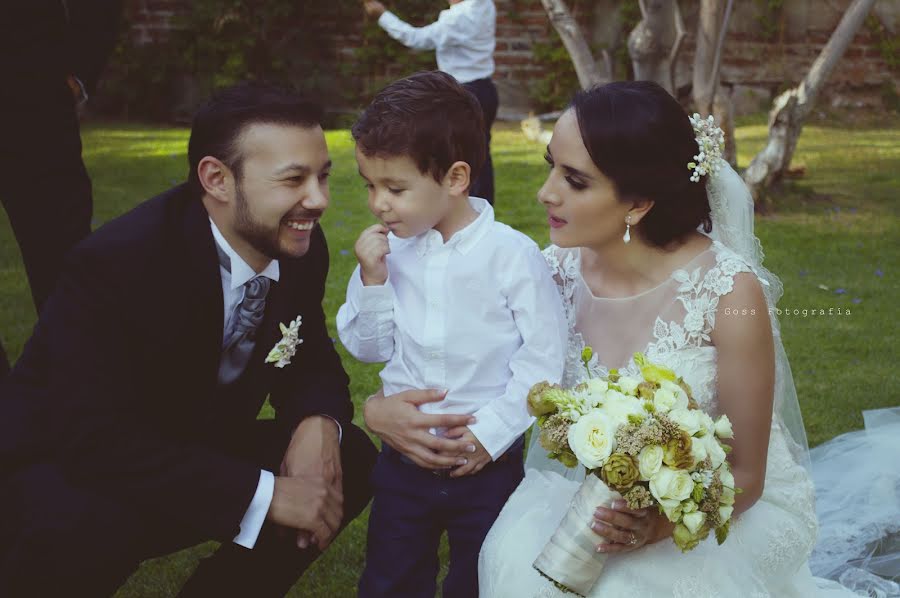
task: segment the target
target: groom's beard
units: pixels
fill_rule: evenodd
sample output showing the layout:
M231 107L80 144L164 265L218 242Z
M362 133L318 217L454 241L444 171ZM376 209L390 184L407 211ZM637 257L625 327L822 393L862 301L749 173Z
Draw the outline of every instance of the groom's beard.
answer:
M254 219L242 190L242 185L238 182L236 190L235 232L245 241L255 249L272 260L276 260L283 256L279 244L279 227L269 228Z

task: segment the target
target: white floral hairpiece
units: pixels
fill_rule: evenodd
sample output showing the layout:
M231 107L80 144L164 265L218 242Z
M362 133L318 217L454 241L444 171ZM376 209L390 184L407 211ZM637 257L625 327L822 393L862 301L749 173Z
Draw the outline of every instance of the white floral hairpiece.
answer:
M286 325L282 323L278 324L283 335L282 339L274 346L265 359L265 363L274 363L276 368L283 368L291 362L291 358L295 355L297 346L304 342L299 336L299 328L302 322L302 316L298 315L295 320Z
M716 124L712 114L705 119L695 112L690 118L696 136L696 140L700 151L687 166L692 172L690 179L693 182L699 182L700 177L708 174L713 175L719 172L721 158L724 147L724 132Z

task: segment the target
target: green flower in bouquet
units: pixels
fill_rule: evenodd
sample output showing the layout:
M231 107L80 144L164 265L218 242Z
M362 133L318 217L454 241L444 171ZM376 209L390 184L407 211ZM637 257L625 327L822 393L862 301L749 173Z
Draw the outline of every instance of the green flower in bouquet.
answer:
M552 385L545 381L534 385L528 393L527 401L529 411L533 416L538 417L554 413L559 410L560 406L566 404L571 403L572 399L564 390L557 385Z
M680 548L682 552L688 552L694 548L705 538L708 533L708 529L704 534L700 535L692 533L684 523L677 523L673 532L673 538L676 545Z
M587 367L589 367L589 363L593 356L593 352L592 347L586 345L582 351L581 358L583 364Z
M692 449L692 437L686 432L682 431L679 436L668 441L664 448L663 462L668 466L679 469L688 469L692 467L694 463L694 455Z
M630 490L623 494L623 499L626 501L628 508L637 510L647 508L654 504L654 500L652 495L646 487L638 484L633 486Z
M569 450L565 450L557 454L548 455L552 458L554 458L568 468L573 468L577 466L579 462L577 458L574 453Z
M683 379L684 378L679 377L676 382L684 391L686 394L691 408L698 408L693 398L692 391L690 387Z
M639 469L633 457L626 454L617 452L612 454L600 470L600 476L603 482L608 486L620 492L624 492L633 486L639 480Z
M650 382L644 382L639 383L635 391L636 396L646 401L653 401L658 386Z
M642 375L647 382L660 384L664 380L675 382L677 379L675 372L667 368L649 362L642 353L634 353L634 360L640 369Z
M561 414L553 414L548 417L540 429L539 441L541 446L549 453L560 453L568 450L568 432L571 422Z

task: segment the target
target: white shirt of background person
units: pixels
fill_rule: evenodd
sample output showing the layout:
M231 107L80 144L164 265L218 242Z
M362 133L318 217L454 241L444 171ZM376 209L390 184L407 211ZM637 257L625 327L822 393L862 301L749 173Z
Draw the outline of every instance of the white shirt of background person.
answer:
M411 26L389 11L385 11L378 19L378 23L390 36L411 49L422 50L436 50L437 69L452 75L460 84L491 77L495 68L493 56L495 47L496 9L493 0L463 0L452 4L448 9L442 11L435 22L422 27Z

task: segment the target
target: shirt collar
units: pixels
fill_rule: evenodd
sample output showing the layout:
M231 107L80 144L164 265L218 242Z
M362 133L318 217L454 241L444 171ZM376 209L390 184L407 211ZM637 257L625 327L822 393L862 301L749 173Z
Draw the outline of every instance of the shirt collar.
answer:
M484 199L476 197L468 197L469 203L478 214L477 218L465 227L457 232L445 243L440 232L434 229L430 229L415 238L415 249L418 257L422 257L439 247L444 246L458 251L465 256L487 232L490 228L494 221L494 214L492 206Z
M230 288L233 290L241 287L253 278L257 277L257 273L237 254L224 237L210 217L210 223L213 236L215 241L222 251L229 257L231 265L231 275ZM267 277L274 281L278 281L280 275L279 260L271 260L264 270L258 274Z

